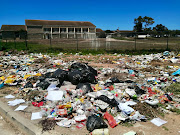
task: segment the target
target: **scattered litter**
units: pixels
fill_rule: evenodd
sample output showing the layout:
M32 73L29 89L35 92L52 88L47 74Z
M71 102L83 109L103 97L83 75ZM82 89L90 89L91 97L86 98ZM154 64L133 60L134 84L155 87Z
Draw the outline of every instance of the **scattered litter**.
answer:
M16 97L12 95L8 95L4 97L8 99L14 98Z
M16 99L12 101L8 101L8 105L11 106L16 106L17 105L25 102L25 100L21 99Z
M19 107L14 110L15 111L21 111L28 107L29 106L24 105L20 105Z
M61 53L57 56L31 53L32 54L22 55L19 54L15 55L9 54L0 58L0 86L2 94L6 94L5 99L11 107L23 103L33 108L38 112L32 113L31 120L35 120L43 118L40 123L43 129L42 131L52 130L56 125L68 128L72 126L73 129L80 129L86 126L87 130L93 135L98 135L100 134L109 135L109 131L108 126L113 128L119 124L129 122L153 120L151 122L159 126L167 122L156 117L165 112L175 111L180 108L179 91L180 75L179 71L180 55L176 55L172 52L167 51L163 53L144 55L128 56L130 55L120 55L106 56L102 55L94 56L90 54L86 56L81 55L78 53L74 56ZM24 110L28 106L21 105L14 110L17 111ZM127 135L136 134L134 131L126 133ZM19 98L12 101L8 100L15 97ZM107 67L103 65L111 64ZM98 66L89 66L89 64Z
M36 113L32 113L31 120L35 120L43 118L42 117L41 112L34 112Z
M150 121L157 126L160 126L167 123L167 121L165 121L159 118L155 118Z
M63 91L48 91L48 94L46 98L48 100L56 101L57 100L62 100L63 95Z

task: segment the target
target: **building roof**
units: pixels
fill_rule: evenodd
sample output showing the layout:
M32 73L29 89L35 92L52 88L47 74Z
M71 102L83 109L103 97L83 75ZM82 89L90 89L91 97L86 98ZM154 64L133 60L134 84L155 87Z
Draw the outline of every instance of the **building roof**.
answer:
M102 29L98 28L96 28L96 32L104 32Z
M80 21L62 21L48 20L25 20L26 27L27 26L32 26L36 25L37 26L47 25L51 25L66 26L87 26L96 27L95 25L90 22Z
M1 31L18 31L25 30L26 32L26 26L24 25L2 25L1 27Z

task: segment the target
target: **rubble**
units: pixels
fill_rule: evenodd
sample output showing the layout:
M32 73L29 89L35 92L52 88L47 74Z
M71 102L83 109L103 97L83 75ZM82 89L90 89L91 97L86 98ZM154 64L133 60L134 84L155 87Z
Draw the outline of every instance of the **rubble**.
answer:
M180 81L179 70L179 58L170 52L164 52L164 53L145 55L133 56L124 56L120 55L116 56L116 61L112 60L114 56L108 60L108 63L113 63L114 67L102 67L102 68L90 66L86 63L90 56L86 57L77 54L75 55L81 58L86 62L70 59L68 56L62 53L58 56L54 56L39 54L33 54L13 55L9 54L1 57L0 64L0 90L2 90L6 87L16 87L19 89L11 93L0 92L5 95L8 105L12 106L16 106L19 104L25 103L28 105L17 107L16 111L26 110L29 106L33 106L39 108L39 112L32 112L31 120L33 120L45 118L40 122L43 128L43 131L52 130L56 125L67 128L74 126L79 129L86 125L87 130L93 134L101 132L105 134L109 134L108 126L112 128L125 121L146 121L154 118L158 118L161 113L162 107L160 106L166 106L166 110L179 110L180 102L178 99L180 96L179 92L174 85L179 86ZM99 63L103 64L106 61L100 58ZM107 125L104 121L108 121Z

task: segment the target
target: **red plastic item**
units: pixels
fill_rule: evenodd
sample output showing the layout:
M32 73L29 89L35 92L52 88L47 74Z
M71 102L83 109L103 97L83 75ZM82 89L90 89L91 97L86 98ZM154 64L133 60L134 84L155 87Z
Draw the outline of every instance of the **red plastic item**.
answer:
M114 117L107 112L104 114L104 118L108 120L109 125L113 128L116 126L117 126L116 119L115 121Z
M43 106L43 102L38 102L40 103L36 102L32 102L32 106L33 105L38 107Z

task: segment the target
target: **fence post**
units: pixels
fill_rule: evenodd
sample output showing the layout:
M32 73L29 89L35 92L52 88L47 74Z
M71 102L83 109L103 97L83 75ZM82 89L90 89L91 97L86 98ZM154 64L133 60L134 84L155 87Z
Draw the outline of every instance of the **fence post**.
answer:
M76 36L77 46L77 52L78 50L78 39L77 34L76 32Z
M28 49L27 40L27 33L25 36L25 40L26 50Z
M51 35L50 38L50 48L52 48L51 39Z
M16 50L16 42L14 37L14 46Z

